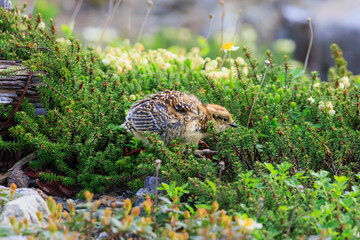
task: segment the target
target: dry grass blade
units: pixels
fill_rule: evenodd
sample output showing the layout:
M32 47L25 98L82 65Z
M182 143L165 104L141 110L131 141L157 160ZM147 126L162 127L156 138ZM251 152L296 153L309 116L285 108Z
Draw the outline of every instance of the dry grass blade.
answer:
M115 13L117 10L119 6L122 1L123 0L117 0L116 4L115 5L112 9L110 14L105 24L102 32L98 41L97 46L102 42L104 35L107 29L112 21L114 17Z
M309 23L310 35L310 40L307 52L305 61L304 66L304 70L303 70L305 74L305 72L307 67L310 54L313 42L313 30L311 22L311 18L310 17L307 19L308 25Z

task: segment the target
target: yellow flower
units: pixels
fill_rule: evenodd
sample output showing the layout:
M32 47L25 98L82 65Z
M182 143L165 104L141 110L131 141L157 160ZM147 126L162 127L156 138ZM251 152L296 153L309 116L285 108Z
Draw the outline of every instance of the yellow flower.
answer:
M231 51L235 51L240 48L236 46L235 47L233 42L228 42L224 44L223 44L221 48L225 51L224 52Z

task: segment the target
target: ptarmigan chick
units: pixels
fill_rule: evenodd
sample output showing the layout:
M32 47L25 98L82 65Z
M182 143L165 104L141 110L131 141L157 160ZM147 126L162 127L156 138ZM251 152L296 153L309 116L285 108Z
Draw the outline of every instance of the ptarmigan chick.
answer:
M217 132L224 132L227 128L236 126L231 115L224 107L213 104L204 104L193 95L189 95L178 91L164 91L150 96L135 103L130 109L124 124L126 129L130 130L138 139L145 141L145 138L142 133L146 131L158 133L166 144L168 144L177 137L181 138L184 142L198 144L199 140L207 136L207 122L212 120L216 128Z

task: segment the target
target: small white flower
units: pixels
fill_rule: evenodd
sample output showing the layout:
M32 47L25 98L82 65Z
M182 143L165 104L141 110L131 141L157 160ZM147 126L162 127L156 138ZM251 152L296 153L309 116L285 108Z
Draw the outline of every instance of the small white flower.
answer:
M241 65L245 65L246 64L245 60L241 57L237 57L235 61L236 61L237 64Z
M319 110L324 111L325 110L325 106L323 102L324 101L320 101L318 106Z
M129 70L127 71L132 70L132 66L128 64L127 66L126 64L126 70Z
M222 67L221 70L223 73L228 73L228 69L226 67Z
M333 108L333 106L331 102L330 101L326 103L326 107L328 110L332 110Z
M132 101L135 101L136 100L136 96L134 95L130 95L129 99Z
M321 84L320 83L316 83L312 86L315 88L317 88L321 86Z
M43 29L45 29L45 23L44 22L40 22L38 26L38 28Z
M102 58L102 63L105 65L109 65L110 64L110 60L106 58L104 58L103 60Z
M203 65L205 62L205 61L202 57L198 56L194 57L192 57L191 60L191 69L196 69Z
M206 64L205 69L207 71L214 71L216 70L218 66L218 62L215 60L214 60L210 61L210 62Z
M164 70L166 70L171 67L170 63L165 63L164 68Z
M328 112L329 116L334 116L336 111L334 110L329 110Z
M341 82L339 82L338 88L340 89L344 89L345 87L343 83Z
M315 103L315 99L312 97L310 97L306 99L311 103L309 104L311 104Z
M343 84L344 84L345 89L346 88L350 87L350 79L346 76L343 77L338 81Z

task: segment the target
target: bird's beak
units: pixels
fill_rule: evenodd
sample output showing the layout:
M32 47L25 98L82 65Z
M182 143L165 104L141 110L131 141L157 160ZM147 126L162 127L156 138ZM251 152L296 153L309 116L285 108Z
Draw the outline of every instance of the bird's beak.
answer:
M237 126L234 122L233 124L229 124L230 126L236 128Z

